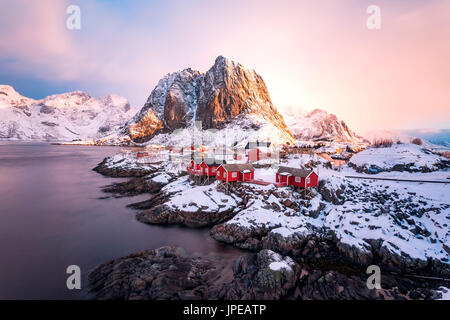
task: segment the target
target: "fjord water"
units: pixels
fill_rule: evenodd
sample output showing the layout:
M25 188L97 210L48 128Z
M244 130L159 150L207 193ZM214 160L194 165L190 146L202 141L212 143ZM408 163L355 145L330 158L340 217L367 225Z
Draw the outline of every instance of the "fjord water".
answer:
M209 236L209 229L194 229L145 225L135 220L135 212L125 206L130 203L144 200L148 197L144 195L131 198L114 198L102 199L106 194L101 191L101 186L125 180L105 177L91 170L105 157L120 151L115 147L64 146L44 143L22 143L0 142L0 299L80 299L89 298L87 291L87 278L89 271L99 264L131 253L160 247L166 245L175 245L183 247L188 253L199 253L203 255L213 253L220 253L233 260L240 252L216 242ZM82 290L68 290L66 284L67 277L66 268L70 265L77 265L81 268L82 282Z

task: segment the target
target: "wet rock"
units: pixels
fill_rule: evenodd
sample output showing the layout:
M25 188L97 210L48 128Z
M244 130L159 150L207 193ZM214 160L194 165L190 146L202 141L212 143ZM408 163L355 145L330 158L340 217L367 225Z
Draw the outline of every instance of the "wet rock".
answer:
M212 237L218 241L230 244L243 249L254 250L258 250L262 248L262 242L259 240L271 230L264 226L258 227L253 227L249 228L230 223L224 223L215 226L211 229L210 233Z
M89 275L89 290L95 295L95 299L172 299L193 298L191 289L198 288L196 295L200 298L207 298L205 288L209 285L206 280L208 274L215 272L214 264L211 260L188 257L182 249L173 247L164 247L154 250L149 250L137 253L102 264L93 270ZM176 265L176 269L169 267Z
M369 250L371 249L369 245L367 245L366 250L362 250L353 245L345 244L347 243L337 242L336 246L341 254L349 261L358 265L362 266L366 266L370 265L373 260L373 255L371 251Z
M140 212L136 215L136 219L141 222L151 224L179 224L191 227L201 227L213 225L231 219L235 214L233 207L227 210L217 211L203 211L209 208L200 208L196 211L171 210L168 206L161 204L144 211Z
M142 177L153 173L158 169L151 169L141 166L137 164L133 167L129 167L123 166L125 167L116 166L112 167L107 164L110 158L106 158L94 168L92 170L101 174L105 176L112 177Z
M286 295L295 285L298 277L300 269L298 264L288 257L284 257L270 250L261 250L259 253L242 256L236 260L233 266L234 275L234 279L230 285L228 291L226 299L241 299L245 300L264 299L279 299Z
M140 194L145 193L156 193L160 191L164 184L156 182L150 179L146 178L134 178L128 181L120 183L116 183L107 186L103 188L103 191L109 193L114 193L119 194L125 196L131 196Z

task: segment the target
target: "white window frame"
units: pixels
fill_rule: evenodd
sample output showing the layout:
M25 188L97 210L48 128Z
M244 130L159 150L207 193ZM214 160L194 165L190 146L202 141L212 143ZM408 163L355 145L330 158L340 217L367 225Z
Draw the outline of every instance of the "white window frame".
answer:
M295 182L298 182L296 183L301 182L301 177L296 176L295 178Z
M306 184L309 184L310 182L310 177L307 177L306 180Z
M227 173L225 170L223 173L223 177L226 178L227 177Z
M231 178L232 177L233 178L237 178L237 172L232 172Z

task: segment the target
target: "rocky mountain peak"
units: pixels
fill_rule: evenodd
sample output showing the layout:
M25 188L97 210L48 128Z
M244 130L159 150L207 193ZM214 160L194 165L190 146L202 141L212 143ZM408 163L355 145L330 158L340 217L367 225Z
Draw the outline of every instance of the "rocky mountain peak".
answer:
M161 79L150 95L141 111L126 126L133 129L133 141L147 141L159 132L170 132L175 129L189 127L194 121L201 121L204 129L225 127L229 123L245 118L251 123L252 127L269 123L293 138L286 125L282 116L273 105L266 86L262 78L254 71L246 68L240 64L222 56L218 56L213 66L204 74L190 68L167 75ZM156 119L155 121L161 123L150 123L148 119ZM149 130L148 126L157 130L157 131ZM130 135L130 129L126 132Z
M216 60L212 68L208 70L205 75L198 104L197 120L201 120L204 128L220 128L233 121L237 118L241 118L249 115L253 115L253 122L258 119L262 122L270 122L278 128L286 131L290 134L282 116L273 105L266 86L262 78L254 70L248 69L239 63L230 60L220 55Z

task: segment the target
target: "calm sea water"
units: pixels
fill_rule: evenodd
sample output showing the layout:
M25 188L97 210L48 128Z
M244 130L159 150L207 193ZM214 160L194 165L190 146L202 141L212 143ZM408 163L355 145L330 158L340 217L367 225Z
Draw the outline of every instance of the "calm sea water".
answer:
M0 299L81 299L88 298L86 287L88 272L100 263L138 251L157 248L166 245L175 245L183 247L187 252L205 254L219 252L232 259L238 255L239 251L218 243L208 236L209 229L194 229L145 225L135 220L135 212L125 207L129 203L145 200L145 195L129 198L114 199L98 199L105 196L101 191L101 186L124 180L104 177L90 170L105 157L119 151L114 147L59 146L43 143L13 143L0 141ZM74 264L81 268L83 289L70 291L66 286L66 267Z

